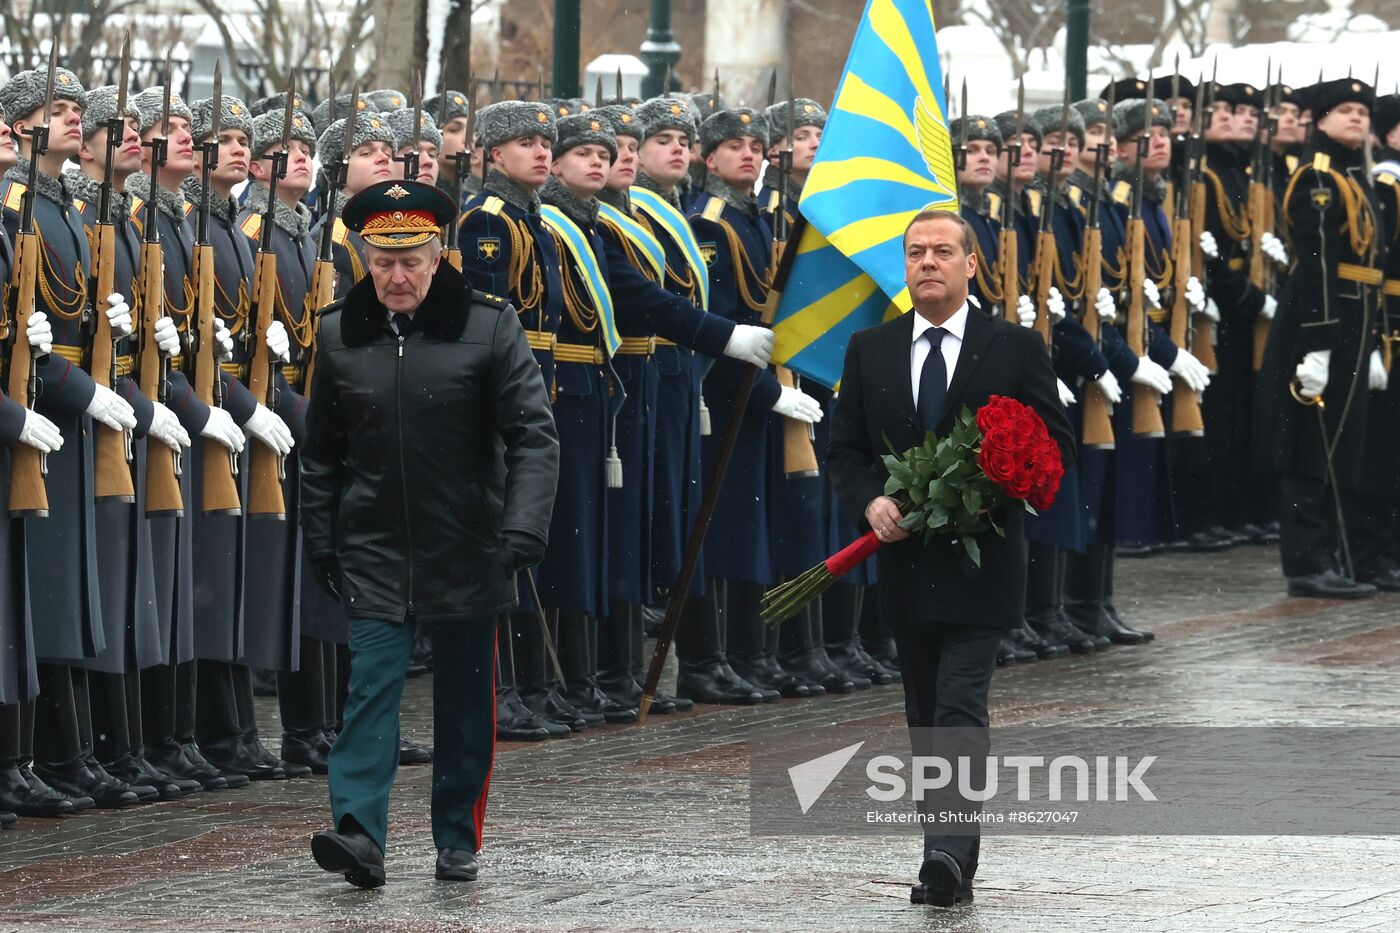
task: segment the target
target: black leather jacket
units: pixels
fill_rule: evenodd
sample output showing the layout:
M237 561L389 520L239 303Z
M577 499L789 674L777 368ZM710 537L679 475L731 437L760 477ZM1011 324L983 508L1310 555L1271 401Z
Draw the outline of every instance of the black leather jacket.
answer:
M507 573L501 537L506 530L522 532L547 542L559 466L559 444L545 386L518 319L508 304L474 292L461 274L443 261L406 337L396 336L369 276L322 312L302 463L301 516L307 553L314 562L334 553L340 565L343 601L350 618L460 620L509 609L517 601L514 583Z

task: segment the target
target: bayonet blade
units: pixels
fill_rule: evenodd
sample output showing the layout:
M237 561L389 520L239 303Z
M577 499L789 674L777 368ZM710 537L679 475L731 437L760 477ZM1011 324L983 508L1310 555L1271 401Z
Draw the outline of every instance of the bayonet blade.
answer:
M624 98L623 76L621 67L616 70L615 87L615 103L621 104Z
M353 88L352 98L349 115L346 120L345 132L342 157L342 161L347 162L353 149L353 144L358 116L360 97L360 87L357 82Z
M770 73L770 80L768 86L768 90L767 107L771 108L776 103L776 99L778 76L778 71L775 66Z
M295 72L293 68L290 77L286 104L284 110L284 120L281 147L284 151L290 148L292 123L295 109L295 93L296 81Z
M595 85L595 106L600 108L604 106L603 87L603 79L601 75L597 77Z
M57 58L57 35L51 41L51 46L46 81L45 102L42 117L42 126L47 127L50 121L50 113L54 99L54 90L56 78Z
M160 136L167 139L169 135L169 125L173 77L172 52L168 50L164 70L162 115Z
M786 148L787 152L791 153L794 147L795 121L795 104L790 82L789 82L787 103L786 106L786 137L787 143Z
M446 67L440 68L439 95L439 104L437 118L439 130L441 130L443 125L447 122L446 118L447 106L447 94Z
M126 29L119 59L117 78L118 93L117 102L117 118L124 121L127 107L128 89L128 78L130 66L130 30Z
M223 101L221 59L216 59L213 87L213 94L211 110L211 134L213 142L217 145L221 131L221 118Z
M422 74L415 69L411 78L413 99L412 114L412 144L415 153L421 140L421 132L422 84Z
M714 72L713 87L713 95L711 101L711 112L719 110L720 90L720 84L719 71L717 67Z
M1025 92L1024 87L1024 77L1022 77L1018 83L1016 120L1015 125L1015 143L1019 148L1023 139L1025 114L1024 109ZM1015 168L1012 166L1008 166L1009 170Z
M963 78L961 89L961 96L959 116L962 121L962 139L959 145L966 146L968 107L967 88L966 77Z

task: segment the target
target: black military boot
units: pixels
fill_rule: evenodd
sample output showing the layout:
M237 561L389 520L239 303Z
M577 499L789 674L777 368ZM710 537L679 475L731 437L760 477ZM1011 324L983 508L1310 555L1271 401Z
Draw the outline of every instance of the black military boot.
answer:
M639 607L639 616L630 631L631 635L630 653L632 668L632 681L636 686L638 702L650 673L651 657L647 650L647 640L648 636L646 619L651 611L648 607ZM658 685L653 697L649 713L666 714L681 711L691 711L695 703L690 699L671 695L662 691ZM664 620L664 612L660 615Z
M702 704L725 704L750 705L763 702L763 695L752 685L732 674L724 663L723 645L716 587L718 581L710 579L708 589L703 597L686 600L676 635L676 645L678 661L677 696Z
M858 689L854 678L831 662L826 653L824 642L818 636L819 628L813 625L813 615L819 611L819 603L812 602L782 624L779 635L780 643L780 663L784 669L796 675L814 687L813 696L850 693ZM872 681L861 680L868 688Z
M878 584L866 586L859 626L859 635L861 646L871 659L879 665L890 675L892 683L902 683L902 673L894 640L880 613L878 591Z
M542 627L538 617L517 616L517 680L522 701L526 707L546 722L561 725L571 732L583 731L587 726L586 720L563 697L553 660L557 655L557 612L549 611L548 628Z
M638 721L642 689L633 676L632 648L634 640L633 629L642 625L639 606L622 604L612 607L607 619L589 622L590 629L596 634L592 645L596 648L596 678L593 684L604 697L604 703L594 708L602 713L609 723L627 723ZM656 709L656 713L673 711Z
M503 614L497 617L498 632L497 636L498 668L496 706L496 738L503 741L537 741L561 735L546 727L545 722L523 706L516 684L515 675L515 659L512 618ZM568 734L569 730L565 726L562 734Z
M766 649L766 627L758 613L763 586L749 581L727 580L723 589L724 599L722 603L724 650L722 666L741 680L755 688L765 702L777 701L782 695L779 690L755 682L747 675L762 666Z
M1112 548L1107 548L1103 555L1103 607L1105 611L1121 629L1139 634L1143 637L1144 642L1152 642L1155 638L1156 633L1127 624L1117 610L1113 601L1115 570L1115 554Z
M415 678L431 672L433 668L433 655L430 625L419 620L415 624L415 634L409 664L405 674L409 678Z
M890 673L871 659L860 643L858 632L864 600L864 586L838 583L821 596L823 633L827 656L838 669L852 678L859 677L869 680L873 685L887 685L893 682Z

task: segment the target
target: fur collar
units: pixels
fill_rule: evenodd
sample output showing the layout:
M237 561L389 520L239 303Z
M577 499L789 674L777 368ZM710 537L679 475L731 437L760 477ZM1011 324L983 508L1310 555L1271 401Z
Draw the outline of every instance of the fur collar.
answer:
M596 225L599 205L597 197L586 200L578 198L561 182L552 175L541 190L541 200L560 209L568 217L581 227L587 228Z
M681 210L681 201L675 187L668 191L663 189L657 182L644 172L638 170L635 181L636 186L653 192L659 195L678 210Z
M66 183L64 178L56 178L40 171L36 176L37 181L36 185L37 193L60 205L69 203L71 196L71 190ZM5 178L24 184L28 184L30 163L28 159L21 157L18 162L5 173Z
M708 194L720 198L727 204L749 217L756 217L758 213L757 199L751 194L738 191L724 182L717 176L712 175L707 177L704 190Z
M491 169L483 188L484 192L499 197L507 203L528 214L539 214L541 202L538 192L530 191L518 184L496 169Z
M96 208L100 198L100 181L87 176L77 169L72 169L64 172L64 179L73 197L82 200ZM127 221L129 213L129 198L124 192L114 187L112 202L112 220L115 225L119 225Z
M274 218L276 226L295 239L305 238L310 229L310 214L305 205L300 203L294 208L279 200L275 209ZM254 213L263 213L266 209L269 190L261 184L251 184L243 208Z
M416 328L429 340L450 342L458 340L465 330L467 315L473 296L471 287L463 275L445 261L440 263L428 293L414 315ZM388 333L389 312L378 299L372 276L366 275L345 295L340 316L341 338L347 347L361 346L370 342L378 335Z
M236 198L223 198L217 192L210 190L210 209L211 215L230 225L235 225L240 210ZM200 177L191 174L181 183L181 195L197 210L203 195L203 189Z
M598 200L615 208L630 216L632 215L632 207L629 193L625 190L616 190L606 187L598 195Z
M1167 183L1164 172L1155 178L1145 178L1143 188L1144 198L1148 201L1159 204L1165 200ZM1134 164L1126 162L1118 162L1113 166L1112 177L1113 182L1126 181L1136 188L1138 171Z
M763 181L764 188L778 188L782 179L780 171L770 164L765 170ZM793 178L789 176L785 190L785 197L795 204L800 200L802 192L802 185Z
M159 189L158 209L176 222L182 222L185 216L186 201L181 192L162 186ZM142 171L133 174L127 179L125 187L126 192L144 200L149 200L151 188L151 177Z

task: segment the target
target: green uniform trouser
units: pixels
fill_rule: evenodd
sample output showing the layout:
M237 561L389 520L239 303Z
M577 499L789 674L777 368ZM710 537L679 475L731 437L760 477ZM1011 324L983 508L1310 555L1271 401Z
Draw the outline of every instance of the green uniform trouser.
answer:
M435 666L433 689L435 743L431 805L434 841L437 847L479 851L494 752L496 629L494 615L435 625L431 628ZM351 671L343 725L329 755L329 786L335 827L344 832L349 817L384 850L386 845L389 797L400 754L399 712L414 636L412 623L357 619L351 621L349 643Z

